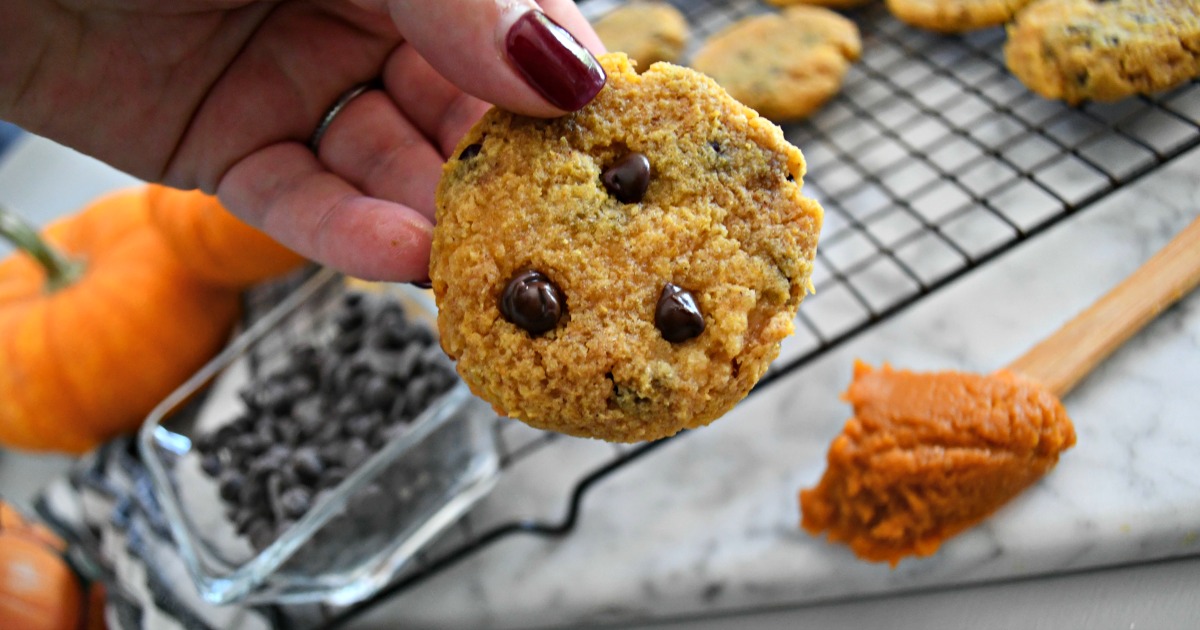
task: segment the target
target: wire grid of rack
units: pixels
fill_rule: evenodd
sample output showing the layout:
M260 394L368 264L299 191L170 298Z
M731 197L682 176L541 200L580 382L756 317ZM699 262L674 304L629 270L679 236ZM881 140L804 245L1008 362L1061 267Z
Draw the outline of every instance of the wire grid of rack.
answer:
M846 75L842 92L809 120L783 126L788 139L802 149L809 165L804 189L827 209L814 275L817 292L801 305L796 334L788 339L759 387L784 376L1027 239L1200 144L1200 82L1192 82L1167 93L1130 98L1118 103L1071 107L1033 95L1005 70L1002 52L1005 34L1001 27L957 36L938 35L899 24L880 2L849 13L863 34L863 56ZM584 494L608 474L648 454L671 439L631 446L573 439L500 418L494 426L504 471L490 508L476 509L421 555L389 587L362 603L327 614L325 626L338 626L486 546L514 534L564 536L574 528ZM688 56L705 38L739 18L772 9L755 0L671 0L685 14L693 30ZM538 457L555 457L562 473L558 481L522 477L522 463ZM580 5L591 18L620 3L611 0L591 0ZM535 513L531 494L556 507L549 513Z

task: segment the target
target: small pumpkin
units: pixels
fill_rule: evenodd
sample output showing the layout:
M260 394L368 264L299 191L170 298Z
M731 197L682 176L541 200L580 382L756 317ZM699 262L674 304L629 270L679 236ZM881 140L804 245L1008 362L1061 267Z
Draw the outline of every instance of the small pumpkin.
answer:
M79 630L85 615L84 607L88 605L90 598L85 596L81 580L63 558L67 545L54 533L40 524L28 521L9 504L0 500L0 627L27 630Z
M190 274L158 231L150 226L144 186L109 194L85 208L48 226L41 235L4 209L0 207L0 237L6 237L22 250L0 262L0 444L22 449L81 453L116 435L134 430L154 406L225 345L241 309L238 291L208 284Z
M305 264L306 259L282 245L263 232L247 224L227 210L215 197L195 190L186 191L151 183L147 190L151 221L163 235L184 264L196 276L214 284L242 288L280 276Z

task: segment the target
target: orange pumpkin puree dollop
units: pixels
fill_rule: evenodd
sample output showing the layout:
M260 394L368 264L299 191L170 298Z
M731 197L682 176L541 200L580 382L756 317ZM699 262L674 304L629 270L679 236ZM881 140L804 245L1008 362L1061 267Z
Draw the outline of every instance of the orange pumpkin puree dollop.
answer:
M1053 468L1061 452L1075 444L1074 427L1059 399L1036 383L1005 370L983 376L952 371L924 373L882 367L878 370L856 361L853 381L842 397L853 406L854 414L828 448L826 471L816 487L799 492L803 528L815 536L825 532L829 541L847 544L860 559L896 565L903 557L932 555L945 540L980 522Z

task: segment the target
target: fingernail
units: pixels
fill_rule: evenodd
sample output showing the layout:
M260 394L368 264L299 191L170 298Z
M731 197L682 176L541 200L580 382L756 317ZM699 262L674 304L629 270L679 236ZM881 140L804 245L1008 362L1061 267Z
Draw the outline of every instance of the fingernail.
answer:
M604 85L607 76L599 63L571 34L540 11L529 10L519 17L510 28L505 38L506 53L511 64L525 78L526 82L556 107L568 111L578 110L591 101Z
M411 285L417 288L427 290L432 288L432 281L428 279L423 280L410 282Z

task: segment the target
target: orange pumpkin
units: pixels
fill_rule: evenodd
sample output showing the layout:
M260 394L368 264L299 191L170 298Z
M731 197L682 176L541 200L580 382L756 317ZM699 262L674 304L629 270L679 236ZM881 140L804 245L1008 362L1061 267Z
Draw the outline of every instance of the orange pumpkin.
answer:
M192 276L159 233L150 227L144 187L114 193L49 226L41 236L0 207L0 232L31 255L19 252L0 262L0 444L22 449L81 453L114 436L135 430L153 407L224 346L240 311L239 292L210 285Z
M83 609L88 602L84 595L80 580L62 558L67 546L59 537L42 525L28 522L8 504L0 501L0 627L27 630L79 630L84 616Z
M302 266L307 260L259 230L247 224L224 208L215 197L195 190L186 191L153 184L148 186L147 194L152 222L163 235L182 261L196 276L214 284L242 288L277 277Z

